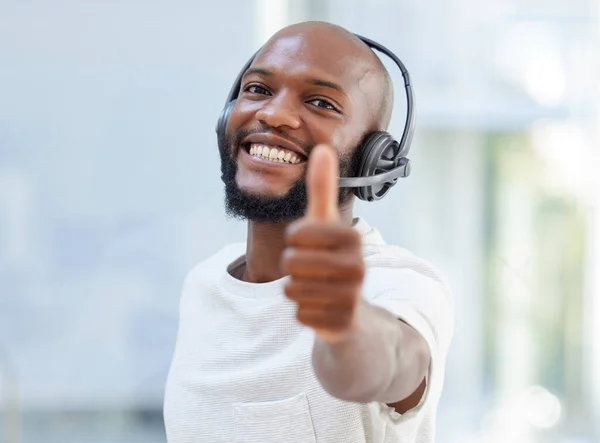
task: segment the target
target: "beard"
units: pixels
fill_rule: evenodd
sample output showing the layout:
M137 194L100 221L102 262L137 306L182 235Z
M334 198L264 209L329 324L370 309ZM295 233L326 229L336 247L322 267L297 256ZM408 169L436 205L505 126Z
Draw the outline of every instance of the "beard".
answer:
M228 216L236 219L275 223L291 221L301 218L305 213L307 207L308 199L304 176L294 183L288 192L281 196L264 196L252 194L243 191L238 185L236 180L237 168L237 163L232 154L237 154L237 149L243 149L240 145L241 140L250 134L272 132L289 139L289 136L276 130L263 128L258 130L240 130L232 137L228 135L219 146L219 150L221 162L221 178L225 187L225 209ZM356 176L360 154L359 149L355 149L351 155L341 156L339 160L340 177ZM352 192L350 188L339 188L338 205L349 198ZM309 153L314 146L303 145L305 152Z

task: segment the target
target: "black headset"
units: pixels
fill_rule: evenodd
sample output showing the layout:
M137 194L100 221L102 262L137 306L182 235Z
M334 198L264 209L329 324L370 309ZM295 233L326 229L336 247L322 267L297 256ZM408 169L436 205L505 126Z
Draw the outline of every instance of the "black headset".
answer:
M407 177L410 173L410 162L407 156L411 144L415 126L415 120L414 97L409 75L405 66L395 54L380 44L369 39L355 34L361 40L368 46L386 55L393 60L402 72L407 99L407 115L404 131L399 142L390 134L384 131L379 131L368 134L364 139L359 147L362 153L358 165L357 177L340 177L339 186L343 188L352 188L355 195L360 199L366 201L373 201L383 198L400 177ZM219 145L221 149L226 140L225 136L227 123L241 89L241 84L243 76L255 58L257 51L245 65L238 75L229 94L224 108L217 122L216 129Z

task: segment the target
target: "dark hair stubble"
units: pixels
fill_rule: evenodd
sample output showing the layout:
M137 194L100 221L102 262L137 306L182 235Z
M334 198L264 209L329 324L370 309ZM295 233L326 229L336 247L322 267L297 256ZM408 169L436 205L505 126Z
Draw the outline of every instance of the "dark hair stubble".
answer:
M257 132L241 130L232 137L226 137L223 143L218 144L221 162L221 176L225 189L225 206L226 214L234 219L274 223L295 220L301 218L305 213L308 202L304 176L298 180L285 195L276 197L251 194L243 191L238 185L236 180L237 168L237 163L231 153L237 153L240 148L240 141L250 133ZM340 158L340 175L345 177L356 176L360 154L356 148L351 155ZM346 188L340 188L338 200L339 205L347 198L352 191Z

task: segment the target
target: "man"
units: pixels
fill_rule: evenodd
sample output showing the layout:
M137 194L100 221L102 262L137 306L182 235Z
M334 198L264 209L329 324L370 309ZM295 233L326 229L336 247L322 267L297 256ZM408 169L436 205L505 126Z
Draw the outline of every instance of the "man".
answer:
M446 355L453 331L452 301L447 290L432 268L403 249L386 245L379 233L364 220L353 216L353 193L337 188L339 176L353 176L358 154L357 147L366 134L387 128L391 116L392 94L388 73L374 52L358 38L342 28L326 23L312 22L293 25L278 32L263 46L242 78L241 91L226 125L227 141L220 150L228 214L248 220L247 243L228 246L194 268L186 279L180 306L180 328L166 391L164 413L169 443L243 442L247 443L434 442L435 415L442 388Z

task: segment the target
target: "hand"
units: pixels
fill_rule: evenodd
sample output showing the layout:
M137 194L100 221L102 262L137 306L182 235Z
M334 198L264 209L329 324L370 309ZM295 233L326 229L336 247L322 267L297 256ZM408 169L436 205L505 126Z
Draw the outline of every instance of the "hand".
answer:
M334 150L328 146L318 145L310 154L306 179L308 205L305 217L291 224L286 231L286 240L287 246L282 256L283 271L290 275L290 281L285 287L285 295L298 304L297 319L303 324L314 329L317 336L328 342L336 342L342 340L346 334L353 330L357 309L360 305L362 286L365 270L361 247L361 239L359 233L352 227L342 223L338 207L338 185L339 169L337 156Z

